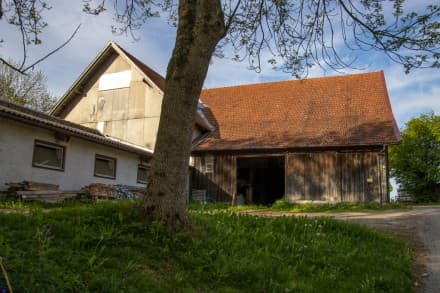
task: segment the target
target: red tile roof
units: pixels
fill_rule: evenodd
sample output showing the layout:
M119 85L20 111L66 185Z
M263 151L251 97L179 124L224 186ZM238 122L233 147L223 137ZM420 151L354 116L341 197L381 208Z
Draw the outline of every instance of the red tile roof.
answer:
M206 117L217 129L194 149L196 151L235 150L323 147L364 146L372 145L395 144L401 140L399 131L396 125L390 104L383 72L360 74L256 84L203 90L200 98L208 107L204 109Z

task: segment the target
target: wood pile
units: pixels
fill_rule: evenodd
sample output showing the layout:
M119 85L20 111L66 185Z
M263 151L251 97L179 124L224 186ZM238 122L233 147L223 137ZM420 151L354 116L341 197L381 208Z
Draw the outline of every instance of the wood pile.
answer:
M91 198L95 200L106 199L116 199L117 197L117 190L115 186L98 183L94 183L87 186L86 187L86 192Z
M21 182L12 182L6 184L9 186L8 191L17 194L20 200L27 201L37 201L53 203L60 202L64 201L66 199L70 199L77 198L81 191L63 191L59 190L59 186L54 184L45 183L28 181L23 181Z
M36 191L16 191L22 201L40 201L50 203L56 203L61 202L67 199L73 199L77 198L80 191L69 191L49 190L40 190Z
M205 201L206 203L206 190L198 189L192 189L191 192L191 200L204 203Z
M24 191L22 190L30 191L34 191L49 190L53 191L58 190L59 186L54 184L45 183L28 181L23 181L21 182L11 183L7 183L5 184L9 186L8 191Z

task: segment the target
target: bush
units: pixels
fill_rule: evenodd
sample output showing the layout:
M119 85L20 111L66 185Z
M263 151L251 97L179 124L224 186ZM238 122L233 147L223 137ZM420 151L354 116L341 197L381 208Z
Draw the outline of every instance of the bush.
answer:
M391 175L395 177L398 184L417 202L431 202L440 200L440 117L432 113L421 115L420 117L412 119L406 124L406 128L402 132L402 144L390 147L390 159Z

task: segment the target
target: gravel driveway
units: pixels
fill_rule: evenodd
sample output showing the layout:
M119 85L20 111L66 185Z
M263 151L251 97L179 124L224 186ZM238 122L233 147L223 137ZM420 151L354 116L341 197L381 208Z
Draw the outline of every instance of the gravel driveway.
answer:
M410 210L396 210L384 211L362 212L349 212L297 213L276 212L258 211L249 211L243 213L265 216L302 216L315 217L324 216L366 225L391 234L407 239L413 243L417 253L416 274L417 283L416 288L419 288L419 292L435 293L440 292L440 206L418 206Z

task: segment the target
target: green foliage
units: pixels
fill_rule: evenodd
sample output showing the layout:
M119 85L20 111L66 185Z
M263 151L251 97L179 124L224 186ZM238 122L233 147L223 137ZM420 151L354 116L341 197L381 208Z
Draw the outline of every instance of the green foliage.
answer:
M429 114L424 114L417 118L412 119L406 124L406 128L402 132L402 144L390 147L390 160L391 174L406 192L417 202L439 201L440 197L440 117L431 113Z
M56 101L56 98L49 93L46 84L46 78L41 71L30 71L25 75L18 72L5 64L0 62L0 99L6 100L36 110L44 112L49 111ZM15 65L12 61L8 62Z
M8 271L13 288L17 292L166 292L177 290L187 292L387 292L410 292L412 282L412 258L410 248L404 243L360 226L339 222L325 218L316 219L285 217L271 219L240 215L223 209L190 209L193 226L192 231L176 233L157 223L146 225L137 213L138 209L128 202L67 207L43 211L35 207L28 213L0 213L0 254Z

